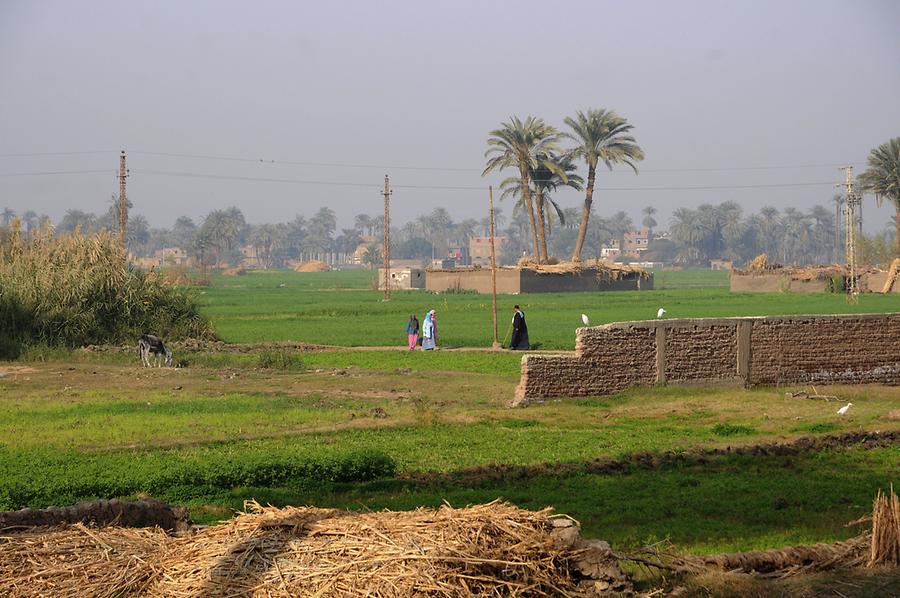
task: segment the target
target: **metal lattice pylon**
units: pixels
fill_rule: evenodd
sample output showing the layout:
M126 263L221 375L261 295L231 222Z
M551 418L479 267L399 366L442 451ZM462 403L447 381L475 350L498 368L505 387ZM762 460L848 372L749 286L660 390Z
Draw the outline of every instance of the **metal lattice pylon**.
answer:
M846 262L848 274L846 283L847 301L851 303L859 303L859 285L856 258L856 238L855 234L856 224L856 208L861 204L861 196L853 189L853 166L848 166L842 170L846 170L846 180L845 184L846 192L845 212L846 222L845 228L846 232L845 244Z

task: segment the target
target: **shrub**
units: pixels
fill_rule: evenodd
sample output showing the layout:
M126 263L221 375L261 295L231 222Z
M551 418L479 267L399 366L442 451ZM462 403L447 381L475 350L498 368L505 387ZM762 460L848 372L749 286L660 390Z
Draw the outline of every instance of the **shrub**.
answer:
M77 462L68 455L51 455L40 451L6 453L0 446L0 510L72 504L82 500L122 497L143 493L178 501L225 492L237 487L273 488L278 487L299 487L329 483L345 483L364 482L396 476L397 464L389 455L376 451L354 451L332 456L275 455L251 453L220 454L199 459L182 459L166 453L145 453L141 464L134 464L135 453L106 454ZM54 474L33 475L34 467L50 468ZM29 467L39 461L41 466Z
M753 428L748 426L720 423L713 426L712 431L714 435L726 437L731 436L748 434L752 434L757 431Z
M131 342L142 333L149 331L172 340L189 337L213 339L214 335L209 321L201 315L193 296L165 282L158 273L130 268L116 239L106 231L86 237L78 233L57 237L48 228L24 238L15 223L10 234L0 245L0 343L1 357L17 358L23 345L38 344L72 347L89 344Z

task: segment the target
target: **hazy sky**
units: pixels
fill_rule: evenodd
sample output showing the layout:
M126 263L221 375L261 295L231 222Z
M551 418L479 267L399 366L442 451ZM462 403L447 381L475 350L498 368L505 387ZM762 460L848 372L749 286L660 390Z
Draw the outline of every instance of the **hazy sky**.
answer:
M337 211L340 225L348 226L357 212L380 213L383 174L392 176L394 221L402 221L443 204L456 219L486 216L487 190L418 187L485 187L501 177L480 178L487 134L511 115L537 115L562 128L564 116L592 107L611 108L628 118L646 155L638 177L625 170L600 174L595 199L596 214L627 210L638 221L643 206L655 205L663 229L673 208L734 199L749 213L765 205L808 208L819 202L831 207L832 183L843 179L837 165L851 162L861 169L870 150L900 133L900 1L599 2L364 2L82 1L0 0L0 206L46 213L57 219L70 207L102 212L116 189L117 151L129 153L129 197L154 226L170 226L180 214L199 219L211 209L236 205L254 222L287 220L326 205ZM883 230L891 213L865 198L866 229ZM163 175L161 171L272 180L266 181ZM232 161L156 155L150 152L246 158ZM102 170L96 173L18 176L13 173ZM726 187L789 184L797 186L664 190L673 187ZM560 194L565 206L579 206L581 194ZM99 152L46 156L9 155L48 152ZM354 184L304 184L285 180Z

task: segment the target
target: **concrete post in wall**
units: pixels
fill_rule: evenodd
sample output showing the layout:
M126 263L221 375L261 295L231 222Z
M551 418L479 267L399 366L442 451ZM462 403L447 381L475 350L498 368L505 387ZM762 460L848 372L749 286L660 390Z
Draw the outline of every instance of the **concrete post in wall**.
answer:
M736 364L736 368L737 374L745 387L749 387L751 382L751 374L750 370L751 358L751 344L752 320L741 320L737 322L736 335L737 339Z
M657 324L655 331L656 351L656 383L663 386L666 382L666 327L661 324Z

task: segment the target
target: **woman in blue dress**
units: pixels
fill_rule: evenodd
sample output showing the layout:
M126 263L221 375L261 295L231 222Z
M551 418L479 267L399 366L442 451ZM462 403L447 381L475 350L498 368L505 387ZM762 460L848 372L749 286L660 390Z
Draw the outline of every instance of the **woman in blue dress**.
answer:
M426 315L422 327L422 337L423 335L422 348L425 350L433 350L436 348L437 334L437 328L435 318L435 310L431 309Z

